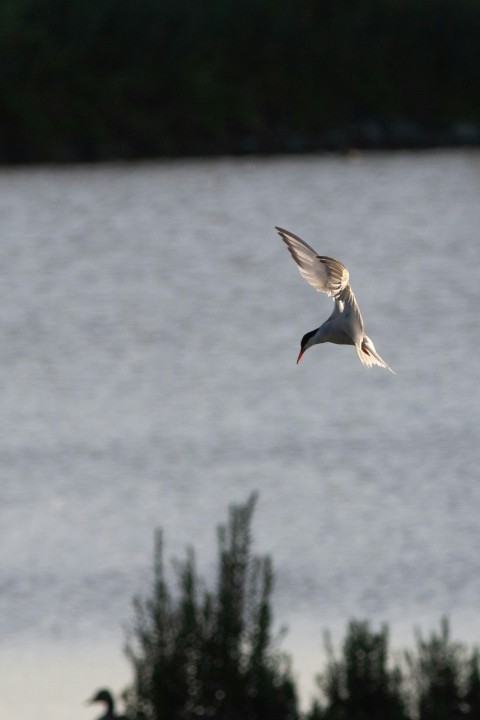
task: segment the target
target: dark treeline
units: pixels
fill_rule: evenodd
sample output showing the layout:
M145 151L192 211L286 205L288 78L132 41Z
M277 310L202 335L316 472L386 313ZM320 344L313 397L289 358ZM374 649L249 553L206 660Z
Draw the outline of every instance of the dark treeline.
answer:
M414 650L397 655L394 663L389 648L387 625L375 632L367 622L351 621L340 652L336 655L327 636L327 661L318 679L319 697L307 711L300 713L290 660L279 648L280 637L273 637L271 598L273 583L272 561L269 557L259 557L252 552L251 523L255 500L253 495L246 504L230 508L229 522L218 530L218 573L214 589L210 591L198 577L193 549L189 551L184 562L176 564L178 588L172 593L165 576L161 534L156 535L154 588L148 599L135 599L135 621L129 633L127 653L133 667L134 681L125 693L128 715L134 720L192 720L204 717L225 720L386 720L471 720L480 718L480 652L450 640L448 622L443 619L440 630L425 640L418 631Z
M196 154L298 151L360 147L397 147L480 142L480 3L473 0L135 0L4 0L0 4L0 157L1 161L90 160L109 158Z

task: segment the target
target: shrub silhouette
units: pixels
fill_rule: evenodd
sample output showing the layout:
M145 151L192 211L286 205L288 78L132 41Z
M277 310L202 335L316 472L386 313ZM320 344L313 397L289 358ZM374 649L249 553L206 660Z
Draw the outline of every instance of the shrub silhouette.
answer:
M478 650L474 650L469 659L466 647L450 640L448 619L442 618L440 633L433 632L428 640L424 640L418 630L416 634L416 654L406 653L407 661L410 668L412 680L411 685L415 701L416 715L419 720L455 720L480 717L480 675Z
M298 716L295 687L291 675L288 658L274 648L271 633L272 614L270 602L273 585L272 563L269 557L259 557L252 554L250 529L256 498L253 494L245 505L231 506L228 523L218 528L218 576L215 591L206 590L197 575L194 551L190 549L184 562L175 564L180 594L175 599L171 593L164 576L162 535L157 531L155 543L155 576L152 596L146 600L135 598L135 623L126 651L133 665L134 681L126 696L129 717L153 720L175 720L204 717L228 720L296 720Z
M321 714L318 702L311 711L311 720L321 717L328 720L404 720L407 716L401 692L401 674L399 669L388 668L388 633L386 625L377 633L371 631L367 622L351 621L343 645L342 657L336 660L328 635L326 642L328 660L325 672L317 679L326 699L326 707Z
M133 667L133 683L125 693L128 715L133 720L197 720L202 717L223 720L299 720L297 697L288 657L279 651L278 644L272 637L272 609L273 571L270 556L259 557L252 552L251 523L257 497L254 493L244 505L231 506L227 523L218 527L218 563L216 584L209 590L197 574L194 550L189 549L184 560L175 564L177 587L173 593L165 579L162 534L158 530L155 537L154 582L150 597L134 599L135 617L126 650ZM321 694L304 717L308 720L477 720L480 716L480 653L450 639L448 622L443 618L440 630L425 640L417 630L415 647L402 655L404 661L400 667L391 664L386 624L377 633L364 621L353 620L349 623L339 658L335 656L330 639L326 636L327 664L318 679Z

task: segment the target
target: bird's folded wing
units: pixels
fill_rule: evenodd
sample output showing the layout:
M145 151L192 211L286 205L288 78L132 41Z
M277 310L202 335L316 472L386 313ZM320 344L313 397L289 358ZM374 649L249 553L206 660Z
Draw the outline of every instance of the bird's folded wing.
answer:
M342 322L346 333L351 337L354 342L361 342L364 332L364 328L363 319L351 286L347 285L338 295L334 297L334 309L329 319L334 321L337 317L342 316Z
M299 268L301 275L318 291L324 292L335 297L348 286L349 278L349 273L342 263L332 258L318 255L314 249L296 235L276 226L277 230Z

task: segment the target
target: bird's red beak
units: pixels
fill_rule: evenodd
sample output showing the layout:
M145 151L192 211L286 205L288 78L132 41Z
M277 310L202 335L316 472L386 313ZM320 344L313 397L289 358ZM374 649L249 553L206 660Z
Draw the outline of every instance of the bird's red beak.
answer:
M305 350L301 349L296 362L297 362L297 364L299 363L301 359L304 352L304 351Z

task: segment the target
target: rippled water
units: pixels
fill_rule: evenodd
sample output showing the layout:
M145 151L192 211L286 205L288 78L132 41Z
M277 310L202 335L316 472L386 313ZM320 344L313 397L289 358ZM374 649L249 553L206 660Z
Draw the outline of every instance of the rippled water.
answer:
M290 626L284 647L293 653L294 665L306 689L319 668L324 627L340 634L351 616L390 622L396 646L410 644L414 624L428 631L447 612L457 638L480 643L480 543L478 306L480 273L480 156L478 152L432 152L353 156L173 162L66 168L0 170L1 281L0 506L0 715L10 719L88 720L95 714L81 702L100 685L121 689L131 675L122 654L123 625L131 620L131 596L149 590L154 527L165 529L168 556L182 556L187 543L197 547L200 571L210 578L215 570L215 525L225 519L228 504L260 491L254 526L257 551L272 553L277 574L276 623ZM369 334L396 374L362 368L352 347L317 346L295 366L301 336L328 317L332 300L313 291L300 276L273 225L290 228L324 254L336 256L347 265Z

